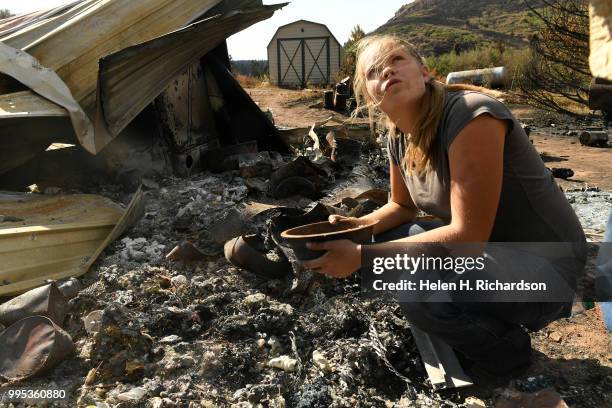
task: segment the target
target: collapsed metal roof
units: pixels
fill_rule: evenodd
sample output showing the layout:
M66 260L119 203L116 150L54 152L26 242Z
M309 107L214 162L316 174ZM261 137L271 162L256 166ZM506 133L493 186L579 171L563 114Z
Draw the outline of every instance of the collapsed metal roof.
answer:
M81 0L45 12L33 13L0 21L0 72L4 73L0 79L0 128L3 162L1 172L21 164L26 158L15 156L14 151L3 147L18 145L20 150L39 152L53 142L66 142L66 126L59 123L69 116L77 143L95 155L112 140L188 66L224 42L227 37L269 17L284 4L266 6L259 0L149 0L145 2L126 0ZM48 129L44 133L23 131L35 127ZM6 139L20 134L18 144Z

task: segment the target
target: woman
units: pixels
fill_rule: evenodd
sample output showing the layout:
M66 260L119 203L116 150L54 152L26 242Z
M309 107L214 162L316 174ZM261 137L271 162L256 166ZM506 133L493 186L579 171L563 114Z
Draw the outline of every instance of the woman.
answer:
M501 102L468 86L446 86L435 81L414 47L402 39L392 36L373 36L359 42L354 89L360 106L367 107L372 122L383 120L387 122L391 196L389 204L362 218L379 221L375 228L376 241L415 242L566 242L579 243L571 258L576 260L570 271L570 281L579 274L583 266L585 237L577 217L518 122ZM571 304L558 302L506 303L449 303L401 302L401 308L412 324L445 341L455 349L461 359L472 367L472 371L497 376L516 374L528 367L531 351L530 338L522 326L537 330L566 313ZM322 257L305 263L306 267L337 278L347 277L361 267L361 246L346 240L311 244L310 248L328 251ZM419 209L445 220L444 225L419 225L412 223ZM338 217L332 216L330 222L338 222Z

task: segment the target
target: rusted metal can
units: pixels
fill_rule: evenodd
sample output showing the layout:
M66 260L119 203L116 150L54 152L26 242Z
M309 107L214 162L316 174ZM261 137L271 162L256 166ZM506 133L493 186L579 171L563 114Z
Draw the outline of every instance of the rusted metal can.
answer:
M27 317L39 315L48 317L58 324L62 324L68 307L67 301L54 282L53 283L31 290L0 305L0 324L7 326Z
M34 316L20 320L9 327L0 334L0 376L12 381L17 381L45 374L52 370L74 352L74 344L70 335L48 318L43 316Z

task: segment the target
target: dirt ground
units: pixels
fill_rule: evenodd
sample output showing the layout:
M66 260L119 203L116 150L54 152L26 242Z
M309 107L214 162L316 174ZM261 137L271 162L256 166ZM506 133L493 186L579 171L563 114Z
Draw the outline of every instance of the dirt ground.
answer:
M602 190L608 191L612 190L612 146L605 148L583 146L579 143L577 135L567 136L568 132L581 129L585 125L570 118L561 118L557 117L546 120L546 116L534 109L523 105L509 105L512 111L519 120L531 126L533 130L530 137L535 147L542 155L548 168L571 168L574 172L574 176L567 180L557 179L563 190L594 187L598 187ZM270 109L274 116L275 123L280 126L291 127L310 127L313 123L327 119L334 112L314 106L322 100L322 91L314 89L296 90L278 88L270 86L255 88L250 88L246 90L258 104L262 110ZM367 119L362 119L358 122L367 123Z

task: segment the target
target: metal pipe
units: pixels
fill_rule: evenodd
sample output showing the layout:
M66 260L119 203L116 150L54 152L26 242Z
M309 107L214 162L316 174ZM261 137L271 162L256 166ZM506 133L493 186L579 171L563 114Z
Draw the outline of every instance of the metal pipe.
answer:
M499 88L504 87L508 73L507 67L494 67L496 68L491 68L463 71L449 73L446 79L446 84L459 84L466 83L484 87L486 85L492 88Z

